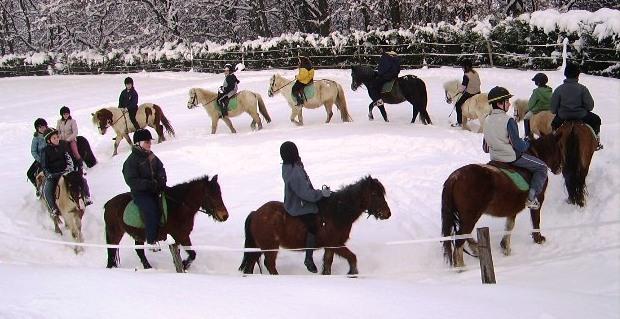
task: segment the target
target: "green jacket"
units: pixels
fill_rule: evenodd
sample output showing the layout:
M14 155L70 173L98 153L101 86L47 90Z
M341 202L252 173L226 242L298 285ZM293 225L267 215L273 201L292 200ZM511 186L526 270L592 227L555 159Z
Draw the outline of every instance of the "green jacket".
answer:
M529 99L528 106L529 111L534 114L538 113L542 111L550 111L550 102L552 94L552 89L547 86L542 86L534 89L532 94Z

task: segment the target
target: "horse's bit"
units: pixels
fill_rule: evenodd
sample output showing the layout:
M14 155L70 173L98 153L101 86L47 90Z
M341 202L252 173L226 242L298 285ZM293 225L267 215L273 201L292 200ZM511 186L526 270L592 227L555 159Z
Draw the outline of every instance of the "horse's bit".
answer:
M189 110L195 107L196 105L197 97L197 93L195 92L193 92L193 94L190 101L187 106Z

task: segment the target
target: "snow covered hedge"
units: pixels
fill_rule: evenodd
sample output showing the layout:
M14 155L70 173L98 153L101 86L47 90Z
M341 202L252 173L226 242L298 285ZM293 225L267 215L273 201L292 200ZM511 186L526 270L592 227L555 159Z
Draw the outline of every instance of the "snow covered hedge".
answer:
M442 23L397 30L364 32L356 31L346 34L335 32L325 37L314 34L287 34L272 38L262 38L242 43L228 43L223 45L207 41L189 44L177 42L154 47L121 49L103 53L89 50L69 53L39 52L23 55L9 55L0 57L0 76L47 74L114 73L118 72L174 70L219 71L225 63L244 63L247 69L283 68L295 67L297 55L308 55L317 67L343 68L355 64L376 64L382 50L389 49L400 53L404 67L411 68L426 66L457 65L464 59L471 59L475 65L492 65L502 67L526 69L555 69L562 65L562 41L568 38L568 58L580 62L585 73L620 78L620 10L602 9L595 12L577 10L561 13L555 10L546 10L498 21L488 18L476 21L457 21L452 24Z

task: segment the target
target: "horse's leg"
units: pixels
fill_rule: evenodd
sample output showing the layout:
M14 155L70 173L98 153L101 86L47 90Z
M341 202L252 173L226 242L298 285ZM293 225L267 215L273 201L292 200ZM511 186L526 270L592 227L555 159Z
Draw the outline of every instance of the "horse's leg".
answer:
M183 269L186 270L189 268L196 257L196 252L193 250L189 249L185 249L188 255L186 259L182 261ZM176 243L180 244L182 246L190 247L192 244L188 234L187 236L180 238L176 238L174 235L173 238L174 238Z
M472 238L468 238L467 241L469 249L470 247L471 253L475 256L479 256L479 252L478 245L477 241Z
M257 128L255 127L258 126L258 130L260 130L263 128L261 119L259 115L255 112L248 112L248 114L252 117L253 121L252 122L251 127L253 130Z
M370 121L374 120L374 116L373 116L372 112L374 108L374 102L371 102L369 105L369 110L368 117Z
M303 126L303 107L299 107L298 113L297 114L298 122L300 126Z
M540 229L540 208L536 210L530 209L531 218L533 229ZM543 244L546 240L546 238L539 232L541 231L533 231L532 233L532 237L535 243L539 244ZM546 185L543 189L543 191L539 194L538 198L541 208L544 201L545 195Z
M271 275L278 275L278 273L276 269L276 263L277 251L268 251L264 252L265 257L264 259L264 263L267 269Z
M216 132L217 127L219 118L218 119L217 115L215 115L212 117L211 134L215 134Z
M482 133L483 132L484 124L486 117L486 115L484 114L478 114L478 118L480 123L480 127L478 131L478 133Z
M330 101L326 102L324 104L327 114L327 118L325 123L329 123L330 122L333 115L332 106L333 108L333 103Z
M232 134L237 133L234 127L233 126L231 121L229 117L223 117L222 119L228 127L230 130Z
M331 269L333 261L334 253L335 252L331 249L326 248L324 249L323 262L323 266L322 275L331 275Z
M81 224L80 211L76 209L70 212L69 213L70 217L69 218L71 221L69 226L72 234L72 237L79 243L83 243L83 238L81 228ZM77 254L81 252L84 250L82 246L75 246L73 251Z
M351 252L348 248L344 247L340 247L333 250L338 255L344 258L348 261L350 269L349 270L348 275L355 275L359 273L357 267L357 258L355 254Z
M468 119L465 115L464 113L462 116L462 129L471 131L471 129L468 124Z
M378 107L385 122L389 122L388 117L387 119L387 114L385 109L385 105L382 105L378 106Z
M117 134L117 135L114 142L114 149L113 156L114 156L118 154L117 151L118 147L123 136L119 134Z
M414 102L413 98L410 97L406 97L407 101L412 105L412 116L411 123L415 123L416 120L419 113L419 111Z
M143 265L144 269L151 269L152 267L148 261L145 255L144 249L142 248L137 248L135 250L140 260ZM144 245L144 242L142 241L135 240L135 244L138 245Z
M118 245L120 242L124 234L124 231L121 227L119 223L119 219L112 220L108 220L106 215L106 224L105 228L106 240L106 244L111 245ZM107 248L107 268L114 268L118 267L119 258L118 255L118 248Z
M509 256L511 253L511 234L505 234L502 238L500 245L503 250L503 252L505 256ZM505 231L509 232L513 230L515 223L516 215L514 216L507 217L505 227Z

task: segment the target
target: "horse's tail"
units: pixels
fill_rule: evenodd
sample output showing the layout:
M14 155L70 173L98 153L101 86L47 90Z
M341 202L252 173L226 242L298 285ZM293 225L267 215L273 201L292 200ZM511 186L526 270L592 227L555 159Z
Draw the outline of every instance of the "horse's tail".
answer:
M427 93L426 86L424 82L424 81L419 78L416 78L420 86L419 89L419 99L415 101L418 105L418 107L423 124L432 124L432 122L430 116L427 111L428 98Z
M264 117L268 124L269 122L270 124L271 120L270 116L266 108L265 104L261 95L257 93L253 93L255 96L258 102L259 111L262 116Z
M164 127L167 133L172 136L175 136L175 132L169 121L164 114L160 106L153 104L153 107L158 115L159 115L159 121Z
M451 174L444 184L442 192L442 206L441 210L442 226L442 237L451 236L457 233L459 226L459 217L458 212L454 206L453 198L455 178ZM444 240L443 243L444 257L447 263L453 266L454 264L453 255L454 241L450 240Z
M87 167L90 168L97 164L97 160L93 153L89 143L87 139L85 137L81 136L77 136L76 140L78 148L78 152L83 160Z
M585 196L587 195L587 191L585 181L587 173L587 169L584 170L581 166L582 158L580 147L581 147L577 130L576 131L577 126L573 126L566 140L564 158L565 156L565 164L563 170L563 174L565 182L565 186L568 193L569 201L571 203L583 207L585 204Z
M245 251L239 270L246 274L252 274L254 269L254 264L257 262L261 255L261 252L255 252ZM245 223L245 248L258 248L250 228L253 215L254 215L255 211L252 211L247 217Z
M346 99L343 88L340 84L336 83L337 87L338 90L337 95L335 102L336 105L340 111L341 115L341 118L343 122L349 122L353 121L348 111Z

